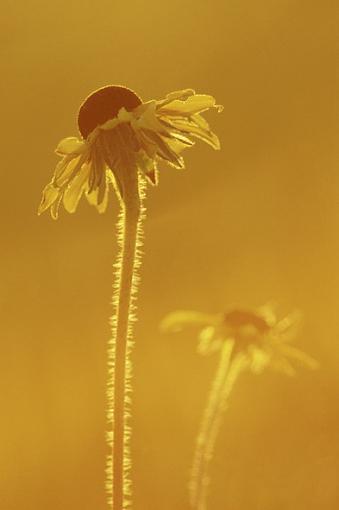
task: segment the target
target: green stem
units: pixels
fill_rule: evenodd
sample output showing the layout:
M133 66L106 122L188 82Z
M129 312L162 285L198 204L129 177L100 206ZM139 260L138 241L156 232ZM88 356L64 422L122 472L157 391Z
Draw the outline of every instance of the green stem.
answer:
M112 429L108 434L108 442L112 450L112 455L108 457L107 476L107 492L112 495L108 502L114 510L123 510L130 507L131 487L130 475L131 461L129 449L129 443L131 432L129 421L130 412L131 374L131 367L130 354L133 343L132 338L132 325L135 318L134 313L137 288L137 276L136 271L140 264L140 255L137 247L141 244L141 223L143 216L142 200L143 196L143 186L135 172L131 172L130 177L126 176L123 188L123 198L121 202L121 212L118 227L118 239L121 249L116 266L113 301L115 310L111 320L112 326L112 338L109 343L108 351L109 361L108 400L108 420L111 425Z

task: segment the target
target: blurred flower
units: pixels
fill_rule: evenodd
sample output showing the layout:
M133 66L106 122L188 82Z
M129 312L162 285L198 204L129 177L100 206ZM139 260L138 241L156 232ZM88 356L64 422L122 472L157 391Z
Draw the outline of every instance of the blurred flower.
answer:
M62 158L56 167L52 181L45 187L39 210L39 214L50 208L52 217L56 220L61 201L67 211L71 213L75 211L83 192L91 205L95 205L99 212L104 212L107 206L109 182L113 185L119 196L123 196L122 174L127 171L137 171L142 173L152 185L157 183L157 161L162 160L178 169L185 168L180 152L194 144L190 137L201 139L215 149L219 149L219 140L200 113L211 108L221 111L222 107L215 104L213 96L197 94L191 89L182 90L168 94L165 99L144 102L130 89L120 86L106 86L92 93L84 102L79 110L78 123L82 138L71 137L63 139L56 148L56 153Z
M163 331L179 331L189 325L200 327L198 351L203 354L219 351L219 361L198 433L193 459L189 484L190 502L192 510L207 510L207 493L210 480L209 469L209 464L214 455L215 445L223 414L228 406L229 397L236 381L241 373L247 369L255 373L260 373L267 367L281 371L288 375L292 375L296 372L291 362L297 362L312 369L317 367L317 362L301 351L289 345L289 341L294 338L301 315L295 312L280 320L276 316L273 305L267 305L257 309L232 308L224 313L216 314L206 314L193 311L177 311L166 316L162 322L161 327Z
M318 365L315 360L300 350L290 345L290 341L294 339L297 333L300 322L300 313L294 312L279 320L276 316L273 305L266 305L257 309L234 308L220 314L207 314L189 311L177 311L166 316L162 323L162 329L166 331L178 331L189 325L200 326L198 351L202 354L207 354L221 349L225 343L229 344L233 359L237 355L241 355L243 368L247 368L256 373L260 373L267 367L280 371L290 376L295 374L294 363L298 363L314 370Z

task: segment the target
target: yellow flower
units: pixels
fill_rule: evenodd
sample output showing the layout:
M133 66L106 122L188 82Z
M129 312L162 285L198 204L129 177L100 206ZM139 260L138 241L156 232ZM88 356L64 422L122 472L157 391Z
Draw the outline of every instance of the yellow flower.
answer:
M194 325L200 327L198 351L203 354L219 351L219 362L199 429L193 459L189 484L190 503L193 510L206 510L207 506L208 489L210 480L209 465L213 457L218 433L223 415L228 406L229 398L235 383L240 374L247 369L255 373L260 373L267 367L279 370L288 375L294 375L295 371L291 362L298 362L314 370L317 366L316 361L299 350L289 345L289 341L295 336L299 317L298 313L290 314L279 321L272 306L267 305L258 309L233 308L224 313L218 314L205 314L193 311L179 311L168 315L162 322L161 326L164 331L177 331L188 325Z
M232 353L232 359L237 358L243 370L247 368L256 373L260 373L267 367L280 371L290 376L295 374L294 362L298 363L312 369L316 369L318 365L315 360L298 349L290 345L290 342L296 335L300 318L299 312L294 312L279 320L276 316L273 306L266 305L257 309L234 308L224 313L218 314L207 314L190 311L180 311L169 314L162 322L162 329L168 331L179 331L186 325L193 325L200 326L198 352L206 354L219 350L227 343Z
M165 99L144 102L130 89L120 86L107 86L96 91L89 96L80 107L78 118L78 125L82 138L70 137L61 140L55 151L62 159L57 165L51 182L45 187L38 213L40 214L49 208L54 219L58 216L59 207L62 201L66 211L74 213L83 193L99 212L104 212L107 206L109 184L113 185L119 197L123 199L122 173L135 171L145 176L151 184L157 184L157 161L162 160L176 168L185 168L180 152L194 144L190 137L201 139L215 149L220 149L218 138L210 129L208 124L201 113L211 108L221 111L222 107L215 104L213 96L197 94L191 89L183 90L168 94Z

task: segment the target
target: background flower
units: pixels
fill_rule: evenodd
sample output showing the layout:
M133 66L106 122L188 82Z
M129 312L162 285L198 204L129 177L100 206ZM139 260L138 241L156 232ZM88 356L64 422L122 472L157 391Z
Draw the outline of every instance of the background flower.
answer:
M274 306L269 304L256 309L233 308L224 313L214 314L208 314L192 311L179 311L168 314L161 323L162 330L169 332L180 331L188 326L200 327L198 351L202 354L207 354L221 349L224 343L230 343L233 358L237 355L241 355L244 366L256 373L261 373L266 367L281 371L287 375L295 375L294 362L315 370L319 366L315 360L290 344L297 334L301 316L299 312L294 312L279 320L276 315Z
M206 510L208 506L208 490L210 483L210 464L215 454L217 439L225 410L228 408L230 395L240 374L246 370L256 373L261 373L267 366L278 370L288 375L294 375L294 369L289 360L297 361L312 369L318 368L316 361L300 351L286 344L295 334L296 319L299 314L292 314L279 321L272 305L266 305L257 309L233 308L222 314L211 315L188 311L173 312L165 317L161 324L161 328L164 332L177 331L188 325L192 325L202 327L199 336L199 352L204 354L215 351L220 351L218 364L204 411L196 441L189 484L190 505L193 510ZM226 494L225 505L229 504L229 499ZM234 459L229 459L232 468ZM248 437L244 437L244 441L248 441Z

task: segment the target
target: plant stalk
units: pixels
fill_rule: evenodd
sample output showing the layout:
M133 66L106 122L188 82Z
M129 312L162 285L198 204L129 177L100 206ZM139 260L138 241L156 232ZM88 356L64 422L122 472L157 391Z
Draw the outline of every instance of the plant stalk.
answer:
M141 244L141 224L143 217L143 184L136 171L132 172L127 171L125 175L122 189L121 210L118 225L118 241L121 249L115 267L114 290L113 298L114 312L111 322L112 326L112 337L109 343L108 352L109 377L108 382L108 421L112 429L107 435L108 443L112 451L107 463L107 480L106 487L109 494L109 503L113 510L124 510L130 508L131 490L130 472L131 466L131 460L129 448L131 429L129 422L131 398L131 366L130 355L133 344L132 335L132 328L135 318L134 314L137 289L137 269L140 265L140 254L138 248Z
M228 398L232 390L236 380L243 367L243 358L241 354L232 357L233 342L225 342L222 348L216 373L212 385L207 405L205 409L197 439L196 448L194 454L191 476L189 487L190 491L190 501L192 509L197 510L206 510L207 506L207 494L210 481L209 470L209 466L214 454L216 440L220 427L224 411L226 410L228 403Z

